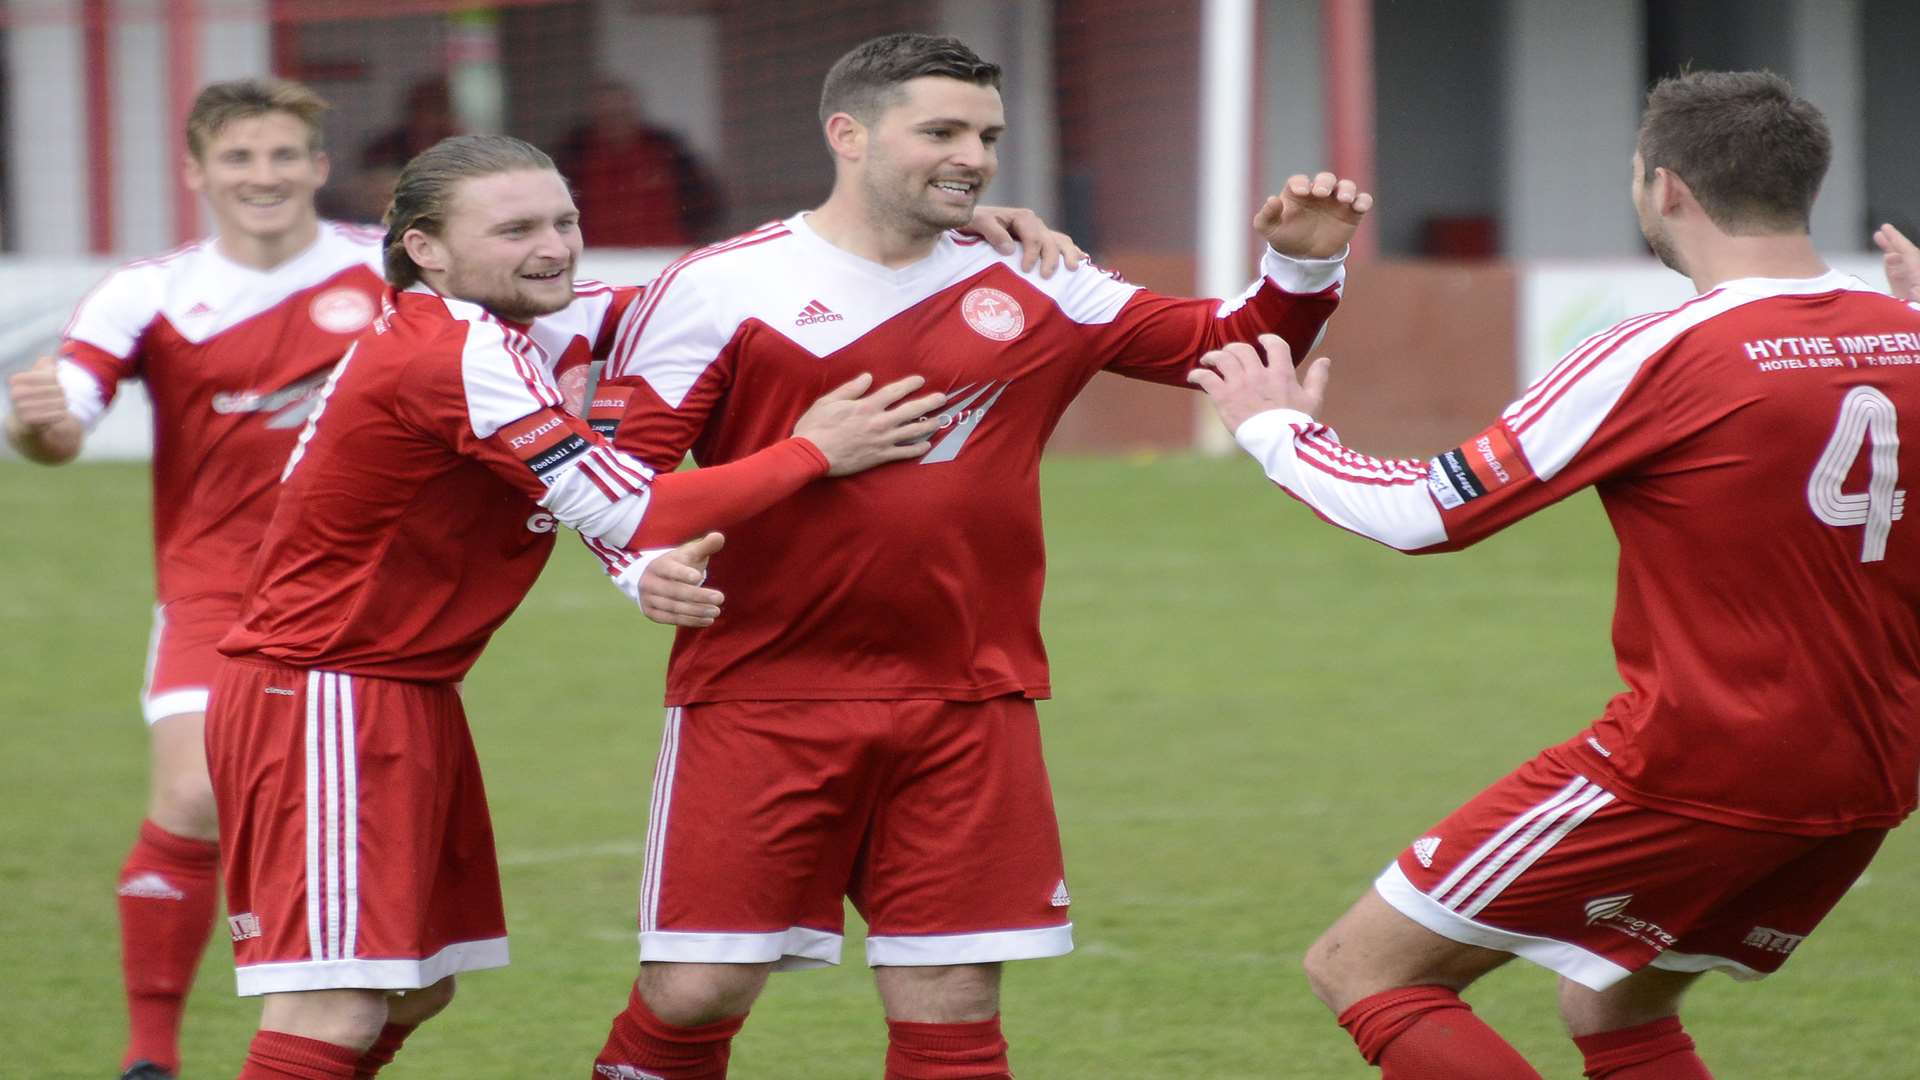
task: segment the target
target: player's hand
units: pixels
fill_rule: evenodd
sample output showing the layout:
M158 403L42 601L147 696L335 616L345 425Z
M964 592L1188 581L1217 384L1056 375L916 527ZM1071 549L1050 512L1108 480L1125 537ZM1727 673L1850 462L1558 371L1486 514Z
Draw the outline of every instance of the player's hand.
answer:
M643 572L639 588L641 610L650 620L667 625L698 628L711 625L720 613L724 597L720 591L703 587L709 559L724 546L724 537L719 532L711 532L654 559Z
M1279 335L1263 334L1258 338L1267 355L1265 363L1253 346L1239 342L1204 354L1197 368L1188 374L1188 381L1204 391L1230 432L1236 431L1249 417L1275 409L1292 409L1315 417L1323 404L1330 371L1330 358L1322 357L1313 361L1302 374L1296 372L1288 345Z
M962 231L978 235L1003 255L1014 253L1016 240L1022 252L1021 270L1031 272L1037 266L1040 277L1047 278L1063 263L1069 271L1077 269L1086 258L1085 252L1077 246L1069 235L1049 228L1039 215L1029 209L988 206L976 206L972 222Z
M908 376L867 394L874 377L864 373L818 399L797 422L793 434L810 440L829 460L829 476L845 476L888 463L916 458L928 451L928 439L938 428L938 418L924 415L939 408L947 400L945 394L935 393L907 399L926 382L921 376Z
M1337 178L1332 172L1322 172L1311 178L1302 173L1290 177L1279 194L1269 197L1254 216L1253 227L1277 253L1295 258L1328 258L1339 254L1349 243L1361 221L1374 204L1372 195L1358 190L1353 180Z
M31 366L8 376L8 389L13 415L22 426L36 431L42 431L72 419L57 374L57 361L52 357L41 357Z
M1889 289L1895 297L1912 302L1920 302L1920 248L1891 224L1883 224L1874 234L1874 240L1884 253L1884 263Z

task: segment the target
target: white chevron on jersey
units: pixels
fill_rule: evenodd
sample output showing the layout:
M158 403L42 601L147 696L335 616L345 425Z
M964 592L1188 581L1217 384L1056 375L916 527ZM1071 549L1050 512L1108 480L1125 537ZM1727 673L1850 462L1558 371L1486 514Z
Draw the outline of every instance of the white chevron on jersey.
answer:
M291 259L265 272L237 264L217 251L217 237L206 238L155 258L137 260L114 271L81 302L62 336L91 345L113 356L125 359L150 324L162 316L185 340L197 344L271 309L293 294L312 287L355 265L365 265L378 274L381 269L380 234L372 229L322 221L316 242Z
M677 409L703 373L745 324L757 323L820 358L839 351L932 296L1001 263L1051 299L1062 314L1085 326L1111 322L1139 288L1089 263L1046 277L1019 270L1020 254L1001 255L982 240L950 232L942 235L931 254L906 268L890 269L837 247L815 234L803 213L689 254L667 268L649 285L647 298L623 319L606 372L609 377L641 375L668 405ZM1341 260L1290 260L1269 251L1262 261L1262 272L1289 293L1315 293L1344 280ZM1242 297L1222 302L1222 315L1236 309L1255 291L1251 287ZM823 304L840 319L807 317L815 304Z

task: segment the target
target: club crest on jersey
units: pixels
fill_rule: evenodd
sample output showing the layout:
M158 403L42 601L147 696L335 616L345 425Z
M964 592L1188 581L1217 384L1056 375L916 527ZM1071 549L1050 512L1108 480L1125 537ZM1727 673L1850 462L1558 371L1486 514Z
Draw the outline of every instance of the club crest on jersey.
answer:
M969 326L982 336L995 341L1008 341L1018 336L1025 327L1024 311L1018 301L1003 291L986 287L977 287L966 293L960 303L961 314Z
M542 481L550 484L561 468L589 449L588 443L567 424L560 414L552 410L541 410L499 429L495 437L526 464Z
M1503 424L1495 424L1465 443L1430 460L1427 481L1430 491L1443 509L1453 509L1514 482L1532 476L1531 469Z
M356 333L370 324L376 315L373 300L360 290L343 287L329 290L318 295L310 306L310 316L315 325L331 333L340 334Z

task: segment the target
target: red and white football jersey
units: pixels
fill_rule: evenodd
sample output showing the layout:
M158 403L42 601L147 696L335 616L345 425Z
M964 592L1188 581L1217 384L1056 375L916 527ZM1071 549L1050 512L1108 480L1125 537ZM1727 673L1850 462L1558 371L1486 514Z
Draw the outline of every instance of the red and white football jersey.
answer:
M695 473L654 483L651 470L603 441L566 402L555 367L585 359L639 292L583 282L571 307L528 326L502 321L475 304L440 296L423 286L385 296L380 317L336 366L286 465L281 499L261 546L239 624L220 644L222 653L262 657L293 666L412 681L447 682L461 680L492 633L517 606L544 567L556 523L569 525L614 552L672 543L759 509L826 471L826 461L809 442L790 438L738 469L697 480Z
M213 237L116 270L81 302L64 332L58 371L72 413L90 427L100 419L122 379L144 379L154 409L153 511L158 599L163 603L196 593L236 591L235 568L249 565L272 510L279 473L330 369L376 315L381 291L380 232L323 221L314 245L268 272L239 265L221 254Z
M816 397L866 371L880 384L917 373L948 396L931 449L923 458L816 485L729 531L727 547L710 564L710 585L727 593L726 613L710 628L679 633L670 663L668 704L761 699L986 698L1011 693L1048 697L1049 675L1038 623L1044 571L1038 469L1042 448L1075 395L1102 369L1178 387L1203 351L1265 331L1281 332L1297 351L1309 348L1337 304L1344 271L1340 260L1299 262L1268 253L1263 278L1232 302L1156 296L1093 266L1040 279L978 240L948 233L925 260L891 270L833 246L814 233L802 214L691 254L667 268L623 321L596 399L596 422L620 415L616 443L657 470L672 469L689 449L704 468L734 461L782 438Z
M1405 551L1428 552L1461 548L1589 485L1596 488L1620 541L1618 596L1613 635L1624 691L1591 728L1549 753L1619 796L1647 806L1740 827L1816 835L1894 825L1913 809L1920 762L1920 527L1908 513L1907 487L1920 472L1920 306L1897 301L1844 274L1802 280L1731 280L1673 310L1634 317L1578 345L1479 435L1429 461L1371 459L1341 446L1333 432L1300 413L1276 409L1247 420L1235 435L1277 483L1332 523Z

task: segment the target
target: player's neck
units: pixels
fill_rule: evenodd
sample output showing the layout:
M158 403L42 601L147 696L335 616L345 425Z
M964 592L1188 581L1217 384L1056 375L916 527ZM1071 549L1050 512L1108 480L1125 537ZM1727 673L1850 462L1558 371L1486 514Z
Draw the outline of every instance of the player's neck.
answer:
M317 240L319 229L318 218L311 218L282 233L264 236L224 230L217 237L217 248L222 255L233 262L260 271L272 270L303 252Z
M860 201L838 190L807 217L807 223L816 234L835 247L891 269L899 269L920 261L932 254L939 239L940 232L909 231L880 220Z
M1703 293L1729 281L1746 278L1803 279L1818 277L1828 272L1829 268L1816 251L1809 235L1805 233L1730 236L1719 234L1704 239L1687 258L1688 274L1697 290Z

